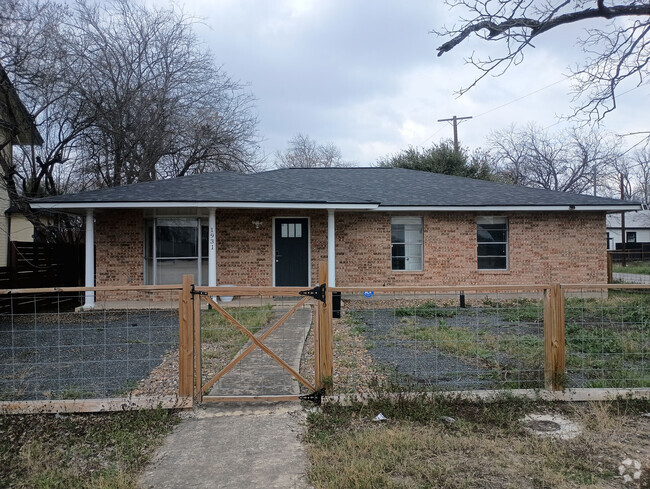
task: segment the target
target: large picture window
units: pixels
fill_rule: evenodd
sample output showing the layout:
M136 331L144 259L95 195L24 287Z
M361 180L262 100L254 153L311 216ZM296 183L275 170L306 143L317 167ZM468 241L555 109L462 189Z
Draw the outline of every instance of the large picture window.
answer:
M157 218L147 222L146 228L145 251L145 283L155 285L177 284L182 282L182 275L187 274L193 274L197 284L207 285L208 271L208 228L197 218Z
M508 267L508 222L506 217L479 217L477 220L477 258L479 270L506 270Z
M391 223L392 270L423 270L423 225L422 218L417 217L413 218L399 217L393 217Z

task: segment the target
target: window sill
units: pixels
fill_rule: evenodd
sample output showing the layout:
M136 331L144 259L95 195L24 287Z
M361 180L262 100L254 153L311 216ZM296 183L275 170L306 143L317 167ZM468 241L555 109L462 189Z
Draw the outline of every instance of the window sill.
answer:
M498 270L482 269L480 270L476 270L481 274L492 274L499 275L510 274L513 272L510 270Z
M422 275L425 273L424 270L392 270L393 273L403 274L407 274Z

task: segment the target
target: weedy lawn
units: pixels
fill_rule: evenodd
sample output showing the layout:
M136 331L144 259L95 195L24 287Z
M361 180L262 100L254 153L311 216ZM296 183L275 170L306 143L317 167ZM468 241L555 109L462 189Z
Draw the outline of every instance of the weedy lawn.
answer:
M650 274L650 263L646 262L628 262L625 267L621 264L613 264L613 273L621 273L644 274Z
M159 409L141 411L110 413L57 415L0 415L0 488L59 488L63 489L100 488L123 489L136 487L137 477L149 461L155 448L161 444L164 438L179 421L178 414Z
M311 465L309 473L310 482L317 488L579 488L650 488L650 419L641 415L650 411L650 402L625 400L609 403L577 404L555 404L507 398L494 402L473 402L435 397L384 399L380 396L366 405L356 404L350 406L326 405L322 413L309 415L306 439ZM578 437L568 440L538 437L524 430L522 419L527 414L540 412L559 414L577 423L583 431ZM641 478L629 483L623 481L618 469L627 457L642 464ZM372 419L381 412L388 420L379 422Z

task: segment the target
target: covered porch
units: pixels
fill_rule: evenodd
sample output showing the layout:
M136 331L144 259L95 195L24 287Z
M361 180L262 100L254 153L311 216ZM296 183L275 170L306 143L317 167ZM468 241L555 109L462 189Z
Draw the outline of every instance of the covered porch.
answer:
M85 248L86 254L85 287L112 285L163 285L180 284L184 274L192 274L197 285L210 286L288 286L309 287L317 282L316 262L326 260L331 284L336 285L336 209L227 209L213 207L186 209L137 209L121 210L85 209ZM83 308L120 308L120 300L97 303L95 291L86 291Z

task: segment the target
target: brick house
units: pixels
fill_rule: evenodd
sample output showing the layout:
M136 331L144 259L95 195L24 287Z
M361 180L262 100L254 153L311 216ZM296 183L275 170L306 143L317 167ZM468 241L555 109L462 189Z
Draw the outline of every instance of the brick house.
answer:
M183 273L193 273L197 282L206 285L230 284L246 286L307 286L316 283L318 262L327 261L330 281L334 285L423 285L575 283L602 283L606 281L606 213L640 209L636 203L604 198L543 190L397 168L331 168L323 169L284 169L251 174L217 172L35 200L32 207L81 213L86 215L87 285L165 284L179 283Z

